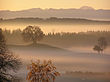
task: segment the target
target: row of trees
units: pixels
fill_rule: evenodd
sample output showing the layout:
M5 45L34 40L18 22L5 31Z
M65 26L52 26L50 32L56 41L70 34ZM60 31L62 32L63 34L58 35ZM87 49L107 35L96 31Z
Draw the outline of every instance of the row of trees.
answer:
M44 36L43 31L41 31L41 29L37 26L29 26L25 28L22 33L24 40L28 41L32 41L34 45L35 43L36 45L36 41L40 41ZM107 41L105 37L100 37L98 40L97 46L96 44L93 49L94 51L98 51L98 53L105 51L103 50L106 49L107 45ZM54 36L54 33L53 34Z
M41 41L39 40L43 39L44 35L42 30L37 26L29 26L25 28L22 33L23 37L25 41L32 41L34 45L35 43L36 45L36 41ZM105 51L103 50L106 49L107 45L107 41L105 37L100 37L98 40L97 46L96 44L93 49L94 51L98 51L98 53ZM53 34L54 36L54 33Z
M55 45L61 47L65 47L80 46L91 46L95 45L96 42L97 44L97 39L101 37L105 37L108 43L109 46L110 44L110 40L109 35L110 37L110 31L96 31L98 32L88 31L90 32L86 32L72 33L67 33L63 32L59 33L51 33L45 34L45 37L43 34L43 38L40 39L40 42L43 43L49 44L51 45ZM23 37L22 34L23 31L19 29L11 31L9 30L4 30L3 33L6 38L8 44L21 44L25 43L25 42L22 37Z
M83 45L87 45L87 43L91 44L92 43L96 43L96 39L99 38L98 41L97 45L94 46L93 50L98 51L99 53L103 51L109 43L106 42L110 42L110 37L109 39L110 34L109 30L107 33L107 31L97 32L89 32L91 31L84 33L83 32L77 33L62 33L64 32L60 33L48 33L46 36L41 29L37 26L27 26L22 32L20 29L16 30L14 30L13 29L12 34L10 30L5 30L4 33L8 39L9 36L11 36L10 38L13 36L15 36L15 41L17 36L18 38L16 39L18 39L22 38L24 41L29 42L33 42L33 44L35 44L39 41L42 40L41 42L47 43L46 42L51 44L53 42L54 45L55 43L55 42L60 45L62 44L66 45L66 44L68 45L74 43L82 43ZM44 37L45 35L45 39ZM72 44L71 46L73 46ZM105 37L102 37L103 36Z

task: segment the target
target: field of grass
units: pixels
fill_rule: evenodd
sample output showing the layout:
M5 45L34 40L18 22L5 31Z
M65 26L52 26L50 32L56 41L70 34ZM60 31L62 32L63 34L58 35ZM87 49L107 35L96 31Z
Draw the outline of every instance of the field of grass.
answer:
M89 52L89 49L87 53L86 50L88 49L78 51L77 48L74 48L74 50L68 49L63 49L48 45L44 44L39 44L35 45L9 45L9 49L11 49L14 53L20 57L23 62L21 69L14 75L17 76L23 81L20 82L26 82L26 78L27 72L28 72L26 68L28 64L29 64L31 60L38 60L36 59L45 60L52 60L55 65L56 65L57 69L61 74L61 76L57 78L56 82L110 82L110 78L109 80L110 74L105 74L110 72L110 54L106 54L100 55L96 53ZM81 71L79 72L75 72L76 71ZM72 70L73 72L71 72ZM70 72L67 72L68 71Z

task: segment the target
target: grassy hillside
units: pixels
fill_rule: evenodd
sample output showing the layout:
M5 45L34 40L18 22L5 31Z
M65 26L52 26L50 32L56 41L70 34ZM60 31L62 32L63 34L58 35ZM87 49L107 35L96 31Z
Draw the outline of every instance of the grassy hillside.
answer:
M45 44L43 44L37 43L39 44L35 44L21 45L9 45L7 46L11 49L24 50L25 51L26 50L30 50L43 51L44 53L44 51L57 52L71 52L71 51L57 47Z

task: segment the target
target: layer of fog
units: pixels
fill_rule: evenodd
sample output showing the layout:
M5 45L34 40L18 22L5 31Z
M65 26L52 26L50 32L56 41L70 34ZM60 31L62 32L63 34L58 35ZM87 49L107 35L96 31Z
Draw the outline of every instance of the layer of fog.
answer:
M82 49L78 50L74 50L71 52L67 52L63 51L65 52L62 51L60 52L49 50L46 51L33 49L29 50L23 49L25 50L21 49L13 49L13 52L19 56L23 61L24 62L27 64L32 60L38 60L36 59L45 60L52 60L57 67L59 71L64 72L69 70L70 71L85 71L100 72L109 72L110 70L109 71L110 67L110 55L105 54L101 55L91 52L85 52L80 50ZM77 52L78 51L80 52Z
M10 48L17 56L18 54L18 57L22 59L23 64L20 70L15 73L15 75L21 78L23 78L23 82L24 82L24 79L26 82L26 76L28 72L27 67L31 62L31 60L37 61L35 60L40 59L41 61L46 60L52 60L52 61L55 65L56 66L58 71L61 73L65 73L67 71L77 71L88 72L86 71L93 72L110 72L110 54L106 54L100 55L96 53L92 52L90 47L88 48L83 48L79 47L79 48L77 47L71 48L70 47L66 52L65 50L60 51L60 50L58 51L50 49L51 50L47 49L46 50L33 48L32 47L30 48L23 48L13 47L15 48ZM68 76L62 76L64 77L59 77L56 82L73 82L73 80L77 82L81 82L86 81L82 78L75 78ZM87 81L92 82L92 81L96 81L96 82L100 80L87 80ZM70 51L69 52L68 50L72 50Z
M55 32L53 33L60 32L80 32L95 31L110 31L110 25L56 25L52 24L48 25L34 24L24 24L20 23L22 24L1 24L1 28L6 29L12 30L16 29L20 29L18 28L23 29L27 26L30 25L35 25L40 26L40 27L43 31L44 33Z

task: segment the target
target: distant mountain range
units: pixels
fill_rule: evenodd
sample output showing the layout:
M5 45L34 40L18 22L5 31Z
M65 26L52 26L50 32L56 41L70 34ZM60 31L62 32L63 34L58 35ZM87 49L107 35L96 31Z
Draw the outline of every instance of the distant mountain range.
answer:
M77 18L88 19L103 20L110 20L110 10L105 10L101 9L97 10L91 7L85 6L82 7L78 9L73 9L75 8L71 9L51 9L53 8L48 9L34 8L25 10L17 11L1 10L0 13L0 18L6 19L21 18L30 18L30 17L34 18L38 17L39 18L48 18L52 17L63 18Z

